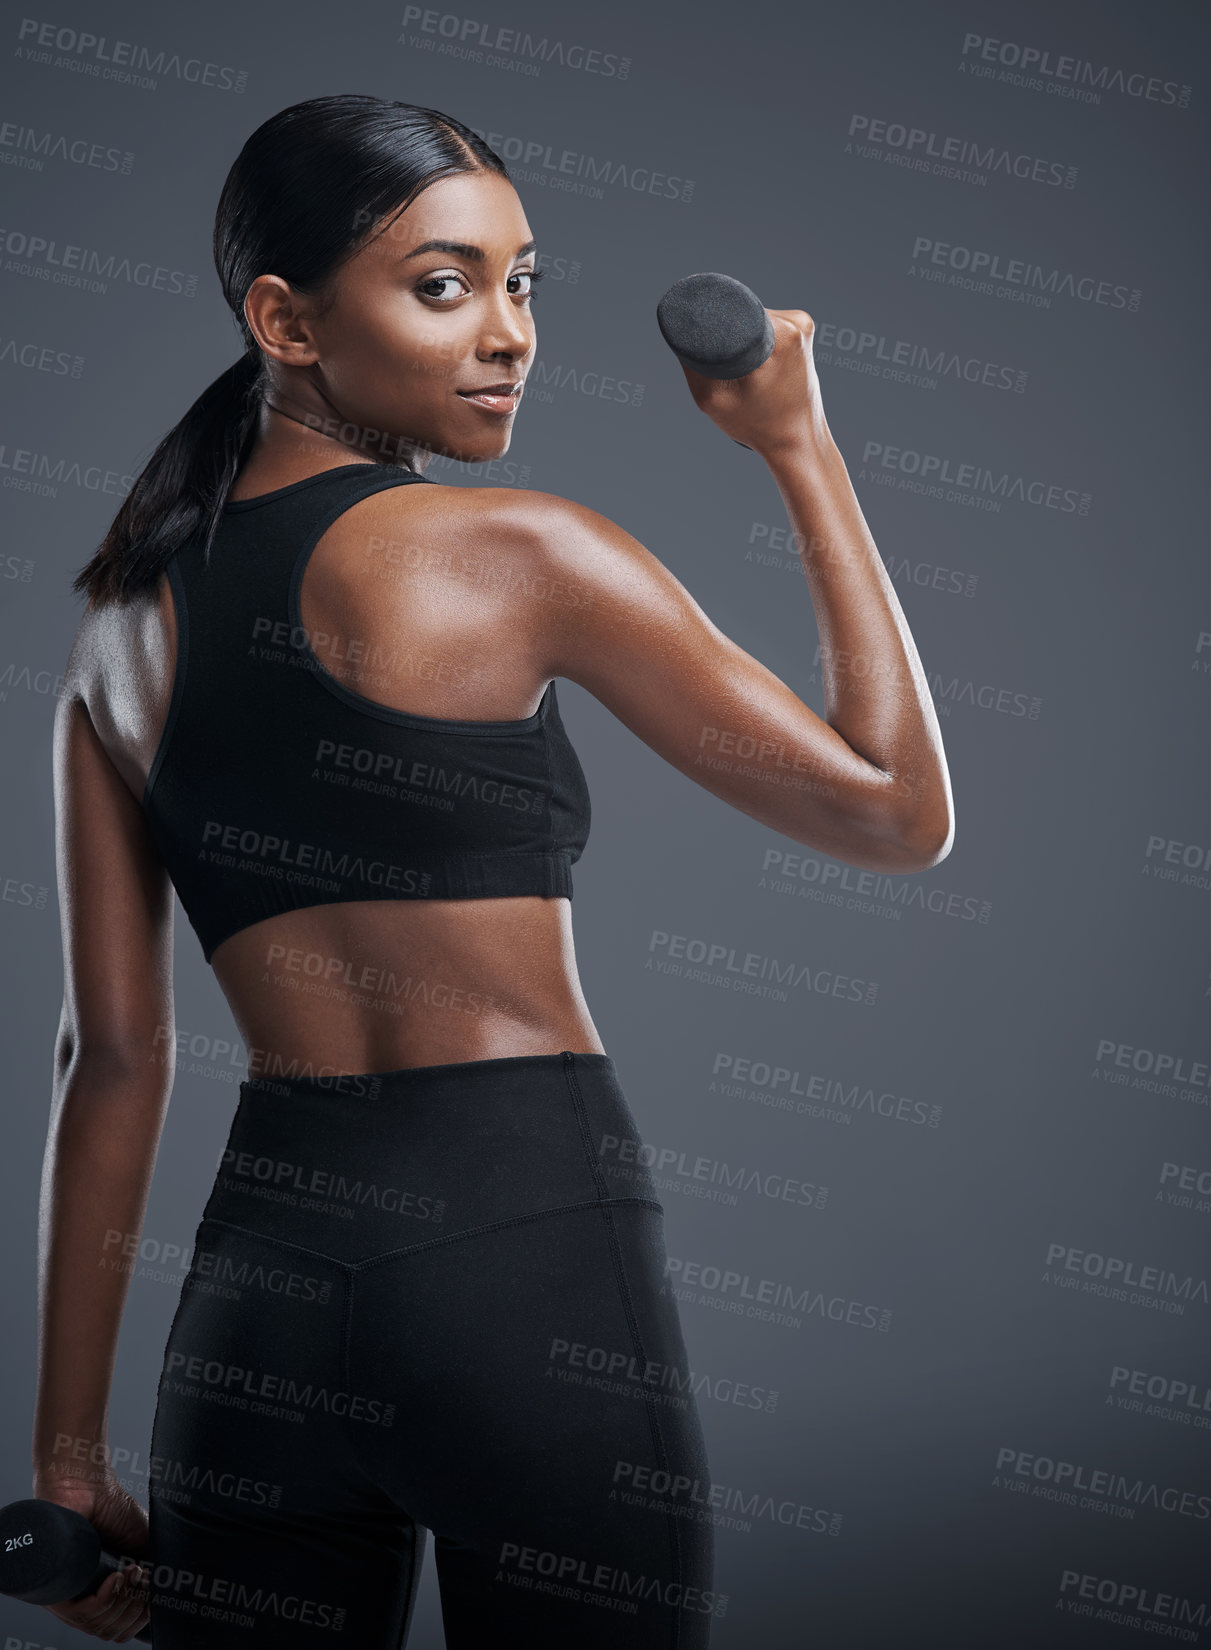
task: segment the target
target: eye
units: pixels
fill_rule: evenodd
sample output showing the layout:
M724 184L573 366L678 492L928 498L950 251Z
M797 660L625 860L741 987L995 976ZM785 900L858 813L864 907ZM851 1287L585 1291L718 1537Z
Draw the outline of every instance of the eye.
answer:
M428 288L439 287L452 283L460 283L461 278L452 274L442 274L429 277L417 284L416 290L439 302L449 302L456 294L444 294L427 291Z
M519 280L525 280L529 281L529 286L522 291L521 295L528 297L536 295L534 291L535 284L543 278L547 272L544 268L531 270L520 271L509 277L510 281Z

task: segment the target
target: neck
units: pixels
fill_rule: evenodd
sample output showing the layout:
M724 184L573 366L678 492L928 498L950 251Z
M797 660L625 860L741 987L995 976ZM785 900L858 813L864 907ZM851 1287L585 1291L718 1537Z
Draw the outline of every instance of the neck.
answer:
M396 436L361 426L342 418L333 409L326 413L300 403L275 386L263 395L257 445L280 453L290 448L294 454L337 459L351 453L361 460L375 462L424 474L433 455L431 450L409 437Z

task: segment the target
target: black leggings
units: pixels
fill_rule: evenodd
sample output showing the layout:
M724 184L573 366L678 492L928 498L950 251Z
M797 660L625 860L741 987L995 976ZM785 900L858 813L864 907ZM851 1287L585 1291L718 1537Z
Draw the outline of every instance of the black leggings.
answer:
M169 1335L155 1416L150 1466L151 1622L155 1650L214 1650L233 1646L397 1650L407 1638L427 1530L432 1531L448 1650L553 1647L700 1650L723 1603L713 1592L709 1475L675 1302L666 1279L662 1210L638 1151L641 1142L610 1055L564 1051L329 1079L245 1081ZM604 1169L630 1163L625 1181Z

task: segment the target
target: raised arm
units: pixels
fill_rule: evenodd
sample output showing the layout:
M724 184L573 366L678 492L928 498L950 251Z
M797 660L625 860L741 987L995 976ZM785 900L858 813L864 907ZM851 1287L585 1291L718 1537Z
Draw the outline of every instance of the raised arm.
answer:
M162 1064L157 1052L174 1044L155 1032L172 1024L172 887L150 839L141 808L105 752L79 687L88 649L77 637L53 729L56 844L64 971L64 1001L54 1054L51 1114L42 1178L38 1244L39 1359L33 1442L33 1494L72 1507L90 1518L111 1550L132 1555L146 1551L145 1511L122 1488L108 1462L107 1411L121 1318L129 1285L124 1253L140 1232L173 1075L171 1058ZM50 1607L54 1616L79 1628L121 1641L148 1620L143 1594L115 1593L114 1578L81 1604Z
M719 630L673 574L633 537L598 512L551 495L531 493L523 510L536 555L570 593L541 633L541 669L580 682L662 757L721 799L784 835L863 869L903 873L928 869L946 856L953 840L953 805L941 734L921 660L823 412L811 347L813 322L802 310L774 311L775 351L759 369L741 380L715 381L683 368L696 402L726 434L763 455L786 506L816 612L827 714L823 721L778 677ZM804 646L811 641L804 603Z

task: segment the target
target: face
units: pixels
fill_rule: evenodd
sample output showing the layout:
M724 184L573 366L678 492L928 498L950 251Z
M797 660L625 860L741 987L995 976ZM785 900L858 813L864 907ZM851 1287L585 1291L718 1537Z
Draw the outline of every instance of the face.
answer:
M305 410L306 421L375 457L413 457L417 446L464 462L496 458L508 451L523 380L533 361L536 340L530 290L535 261L532 235L516 192L509 182L491 171L452 175L430 185L401 213L379 225L379 232L338 270L324 303L295 292L276 276L259 276L244 307L278 369L279 393Z

